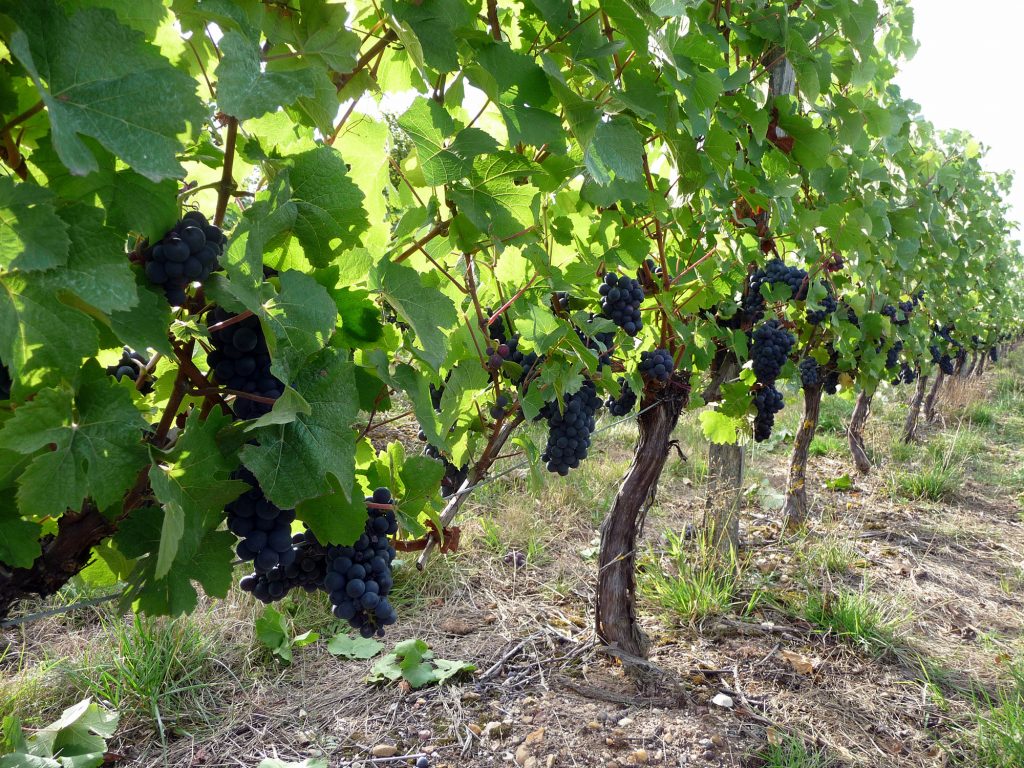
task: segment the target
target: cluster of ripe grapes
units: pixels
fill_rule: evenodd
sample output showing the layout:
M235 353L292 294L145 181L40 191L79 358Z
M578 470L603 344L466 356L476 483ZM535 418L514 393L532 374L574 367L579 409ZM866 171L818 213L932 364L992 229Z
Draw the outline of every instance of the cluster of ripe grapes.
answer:
M227 242L227 238L219 227L209 223L205 216L197 211L190 211L158 242L146 248L143 253L146 275L151 282L162 287L171 306L184 306L186 299L186 289L191 282L204 282L211 273L219 268L219 259Z
M802 385L806 390L815 387L821 382L820 371L820 367L817 361L811 357L806 357L799 362L799 371Z
M287 565L281 564L265 572L256 572L240 580L240 587L262 602L267 603L282 599L293 589L300 588L310 593L322 588L326 570L326 550L308 529L292 536L292 548L295 553L294 560Z
M929 349L933 362L937 364L942 372L946 375L952 375L961 356L967 354L961 344L953 338L952 333L955 327L951 324L943 325L936 324L933 329L933 339ZM945 349L939 346L941 341Z
M635 336L643 327L640 310L640 306L644 298L644 291L637 280L624 275L619 277L612 273L607 273L599 289L603 314L631 336Z
M126 377L132 381L137 381L139 377L147 369L149 361L146 357L126 346L122 349L122 355L119 361L115 364L106 368L106 373L120 381ZM153 390L152 379L147 379L139 390L144 394L150 394Z
M13 383L10 374L9 369L0 361L0 400L6 400L10 398L11 388Z
M332 546L327 549L324 589L329 593L335 617L348 621L364 637L383 636L385 626L396 623L397 613L387 598L393 585L392 566L395 550L388 539L398 528L394 510L389 508L368 507L368 517L363 534L351 546ZM366 501L375 505L393 505L394 501L388 488L378 488Z
M244 561L254 561L256 573L266 573L278 566L286 567L295 562L296 554L292 546L291 524L296 517L293 509L282 510L265 497L255 476L243 466L233 474L233 478L241 480L250 486L246 492L225 506L229 530L241 539L236 549L237 556Z
M904 326L908 324L910 315L916 306L916 302L912 301L899 301L896 307L890 304L884 305L880 311L881 314L889 318L893 325L898 326Z
M755 271L751 277L748 291L742 300L741 313L748 322L755 322L763 316L765 300L761 293L761 285L768 285L772 287L780 283L786 284L791 289L791 298L795 300L802 300L806 298L807 292L807 271L797 267L789 267L780 259L772 259L765 266Z
M598 355L598 369L610 365L612 357L611 353L614 343L615 335L614 331L596 333L592 338L588 337L581 329L576 327L576 333L581 342ZM592 322L595 319L592 313L589 318Z
M806 310L805 318L808 323L814 325L819 325L838 308L838 303L830 287L829 291L821 302L822 308L819 310Z
M642 352L638 368L643 378L659 382L667 382L673 373L675 366L674 360L668 351L664 349Z
M596 423L596 414L602 403L598 396L593 382L586 380L578 391L566 396L564 413L559 411L557 402L548 402L541 411L541 416L547 420L548 430L548 439L542 457L548 471L564 476L572 469L577 468L582 460L586 458Z
M620 389L620 394L618 398L610 396L605 400L605 405L613 417L623 417L631 413L636 405L638 397L625 378L619 377L618 382Z
M772 318L762 324L759 328L754 331L751 348L751 357L753 361L753 368L757 381L770 386L774 383L786 362L790 351L795 342L794 336L785 329L777 319Z
M904 345L902 340L896 340L887 352L886 361L886 368L891 370L897 367L899 363L899 357L903 350Z
M215 348L207 355L207 361L216 382L236 391L276 400L283 393L283 385L270 371L271 359L261 324L256 316L252 315L209 334ZM253 419L270 412L273 405L237 396L233 406L236 417L243 419ZM208 314L207 323L211 327L237 317L217 306Z
M789 353L795 342L795 338L786 330L777 319L771 318L754 331L751 346L751 356L756 380L763 386L755 393L753 401L756 411L754 423L754 440L760 442L769 438L774 425L774 415L784 407L784 396L775 388L775 382L787 360ZM802 363L801 370L802 379L808 373ZM791 279L795 282L795 274Z
M772 385L767 385L755 392L753 400L756 411L754 422L754 438L757 443L769 439L774 425L775 414L784 408L784 399L781 393Z

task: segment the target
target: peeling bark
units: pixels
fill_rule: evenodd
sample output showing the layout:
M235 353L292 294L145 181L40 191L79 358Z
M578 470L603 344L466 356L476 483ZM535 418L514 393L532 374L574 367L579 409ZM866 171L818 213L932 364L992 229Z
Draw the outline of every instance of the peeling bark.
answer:
M609 513L602 524L597 591L596 632L604 643L637 657L646 657L649 642L637 622L635 573L636 547L646 513L655 498L657 484L670 450L671 434L686 403L688 394L677 379L670 384L678 389L660 395L658 405L638 416L639 432L632 462L617 493Z
M862 390L857 399L847 432L850 449L857 470L863 474L867 474L871 468L871 462L866 452L863 433L866 422L870 413L870 403L873 396Z
M822 384L817 386L804 388L804 407L802 419L795 438L791 461L785 502L783 510L786 530L795 530L802 526L806 520L808 506L806 490L806 470L809 447L814 437L819 417L822 394Z
M904 443L912 443L916 438L916 430L919 417L927 389L927 383L929 376L920 372L917 382L914 394L909 404L907 416L905 420L902 439Z
M946 377L945 373L939 369L932 386L925 400L924 407L924 414L926 423L930 423L934 421L935 417L935 402L938 394Z

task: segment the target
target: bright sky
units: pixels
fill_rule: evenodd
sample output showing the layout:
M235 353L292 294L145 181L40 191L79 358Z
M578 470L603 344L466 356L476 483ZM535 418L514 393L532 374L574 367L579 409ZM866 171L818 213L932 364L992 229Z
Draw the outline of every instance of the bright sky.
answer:
M1024 108L1020 75L1021 31L1024 27L1024 1L1010 0L912 0L915 16L914 36L920 45L915 57L905 64L897 80L904 96L921 105L923 115L939 128L957 128L967 130L989 149L985 166L992 171L1014 170L1015 181L1009 218L1024 223Z

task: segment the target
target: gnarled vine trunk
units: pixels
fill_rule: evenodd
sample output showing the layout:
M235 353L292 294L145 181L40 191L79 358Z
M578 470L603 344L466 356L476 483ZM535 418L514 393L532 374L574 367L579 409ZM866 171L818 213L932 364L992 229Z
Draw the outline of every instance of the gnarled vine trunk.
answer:
M657 484L669 453L671 436L687 400L687 394L680 389L664 394L655 407L641 413L638 418L639 432L632 462L620 486L608 515L602 523L597 591L596 632L604 643L638 657L646 657L648 641L637 622L635 573L636 547L646 513L655 498Z
M28 568L8 568L0 564L0 618L4 618L16 603L30 596L45 597L54 594L89 563L93 547L112 535L117 526L90 503L79 512L68 511L58 519L57 534L44 537L41 541L41 553Z
M935 403L938 394L947 375L940 369L937 374L932 386L925 400L923 411L927 423L933 422L935 418Z
M783 510L786 530L796 530L805 523L808 506L806 490L806 470L809 447L814 437L819 417L822 394L822 384L804 388L804 408L801 422L796 435L792 454L785 501Z
M914 394L909 404L908 411L904 424L902 439L904 443L912 443L916 438L916 430L922 405L927 391L927 383L929 376L921 372L918 377L915 389Z
M983 375L986 366L986 362L988 358L988 353L984 351L979 354L979 358L977 363L975 367L974 374L979 377Z
M872 395L862 390L858 397L847 431L849 445L854 463L858 471L863 474L867 474L871 468L871 462L866 452L864 438L864 428L869 415Z

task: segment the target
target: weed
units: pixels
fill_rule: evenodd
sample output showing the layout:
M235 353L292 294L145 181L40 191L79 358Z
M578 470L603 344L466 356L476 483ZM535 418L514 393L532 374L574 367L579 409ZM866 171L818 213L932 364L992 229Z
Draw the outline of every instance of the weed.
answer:
M726 613L733 608L742 605L741 613L749 613L760 599L760 593L755 593L745 605L740 600L741 579L744 565L731 550L726 559L705 541L688 542L679 534L668 532L666 548L659 563L652 557L643 570L642 590L651 600L670 613L687 622L696 622L708 616Z
M778 744L771 744L764 748L758 755L761 761L762 768L828 768L837 764L830 758L823 751L807 746L802 740L791 736Z
M85 654L81 666L68 670L67 674L70 685L80 697L91 696L108 703L122 714L133 711L146 714L156 723L158 733L164 734L166 719L194 720L202 708L196 706L195 694L208 685L202 681L207 659L212 655L211 643L201 627L190 618L167 621L151 620L136 615L130 621L120 618L104 621L104 631L114 646L95 655Z
M809 446L808 452L810 456L816 457L839 454L845 450L846 443L843 439L832 433L817 433Z
M880 605L863 590L857 591L840 589L832 592L820 593L812 590L807 593L806 602L798 609L803 618L824 632L835 636L843 642L880 656L896 649L897 643L895 632L899 623L892 612Z
M983 697L975 700L974 725L973 733L965 734L966 741L974 741L974 753L971 765L981 768L1017 768L1024 765L1024 663L1018 663L1010 667L1010 684L998 693L995 698Z
M931 466L923 469L897 472L890 477L887 484L890 495L895 498L910 499L923 499L931 501L945 501L954 497L963 480L962 472L958 469L939 466Z
M858 556L857 552L847 543L833 538L829 538L813 542L807 539L797 553L800 558L806 571L824 571L832 574L843 575L849 572Z

